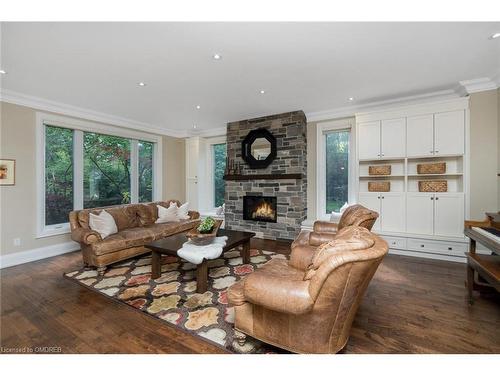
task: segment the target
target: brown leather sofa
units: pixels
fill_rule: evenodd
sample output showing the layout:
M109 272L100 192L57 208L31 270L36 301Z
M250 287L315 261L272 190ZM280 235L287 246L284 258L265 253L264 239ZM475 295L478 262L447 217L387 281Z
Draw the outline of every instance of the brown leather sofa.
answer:
M235 335L242 346L247 335L281 348L298 353L336 353L344 348L348 340L351 326L362 297L378 266L389 249L385 241L365 228L352 226L339 230L336 239L317 248L311 261L304 267L302 261L296 262L275 258L228 289L229 303L235 307Z
M291 246L291 260L297 262L300 260L304 262L304 266L308 264L312 258L313 254L317 247L326 242L334 240L338 231L349 226L357 226L364 227L371 230L379 215L378 213L358 204L347 207L341 217L338 224L333 222L325 221L316 221L313 226L313 231L302 231L293 242Z
M175 202L180 207L180 202L174 200L140 204L132 204L108 207L79 210L70 212L69 217L72 239L80 243L83 257L83 261L86 266L95 266L100 274L104 273L107 265L150 251L143 246L149 242L189 230L199 224L199 213L195 211L189 211L189 219L176 222L154 224L158 218L157 205L168 208L171 202ZM104 209L113 216L119 232L102 239L98 232L91 230L89 226L89 213L98 214Z

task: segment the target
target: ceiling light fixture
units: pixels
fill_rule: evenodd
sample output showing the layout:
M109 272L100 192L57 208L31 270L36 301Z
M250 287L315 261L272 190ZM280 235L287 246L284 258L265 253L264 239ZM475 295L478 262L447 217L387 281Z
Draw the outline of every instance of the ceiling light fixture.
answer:
M142 82L139 82L138 85L142 87L146 86L146 83Z
M218 60L220 60L222 56L221 55L216 53L216 54L213 55L213 59Z
M353 97L349 97L348 99L349 101L353 101L355 99Z
M265 94L265 90L260 90L260 94Z
M1 69L0 70L0 74L7 74L7 72L5 70Z
M199 110L201 107L200 105L197 105L196 108L197 109Z
M490 36L489 39L495 39L500 37L500 31L499 33L495 33Z
M195 125L193 125L193 129L196 129L198 127Z

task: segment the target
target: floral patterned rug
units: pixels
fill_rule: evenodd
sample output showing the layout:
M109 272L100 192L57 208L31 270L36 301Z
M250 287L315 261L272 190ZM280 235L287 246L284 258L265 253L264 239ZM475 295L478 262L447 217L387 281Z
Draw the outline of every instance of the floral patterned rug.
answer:
M249 337L241 347L234 338L234 308L228 305L226 290L230 286L274 257L286 258L284 255L255 249L251 249L251 264L243 264L240 251L236 249L224 253L221 258L209 261L208 290L202 294L196 294L195 270L196 266L177 257L162 256L162 273L160 278L151 280L151 255L146 255L111 265L103 276L99 276L94 269L86 268L64 274L65 277L101 294L129 305L178 328L200 337L235 353L275 353L283 351Z

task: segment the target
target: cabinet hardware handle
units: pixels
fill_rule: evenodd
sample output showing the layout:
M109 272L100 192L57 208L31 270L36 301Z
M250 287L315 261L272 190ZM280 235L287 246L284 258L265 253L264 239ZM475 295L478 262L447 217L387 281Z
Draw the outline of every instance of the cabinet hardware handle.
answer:
M453 250L452 247L448 247L448 250Z
M434 198L437 200L439 200L439 197Z
M434 200L434 197L429 198L432 200Z
M380 199L380 196L376 197L379 199Z
M438 149L437 151L436 149L435 153L439 153Z
M382 196L382 199L385 199L385 196Z
M423 248L424 246L424 244L422 244L419 246Z
M386 154L383 153L380 155L384 156Z

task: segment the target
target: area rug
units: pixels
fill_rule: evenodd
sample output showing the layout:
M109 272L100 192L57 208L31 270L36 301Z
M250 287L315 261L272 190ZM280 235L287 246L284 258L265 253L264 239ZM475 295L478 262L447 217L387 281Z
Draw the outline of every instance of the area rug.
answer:
M254 249L250 250L250 264L243 264L239 249L225 252L221 258L209 261L208 288L204 294L196 294L195 270L196 266L177 257L162 256L162 273L160 278L151 280L151 256L147 255L115 264L109 267L103 276L99 276L95 269L85 268L64 274L65 277L107 297L126 304L176 327L235 353L277 353L281 350L249 337L242 347L234 338L234 308L228 305L227 288L271 259L276 257L285 259L285 255Z

